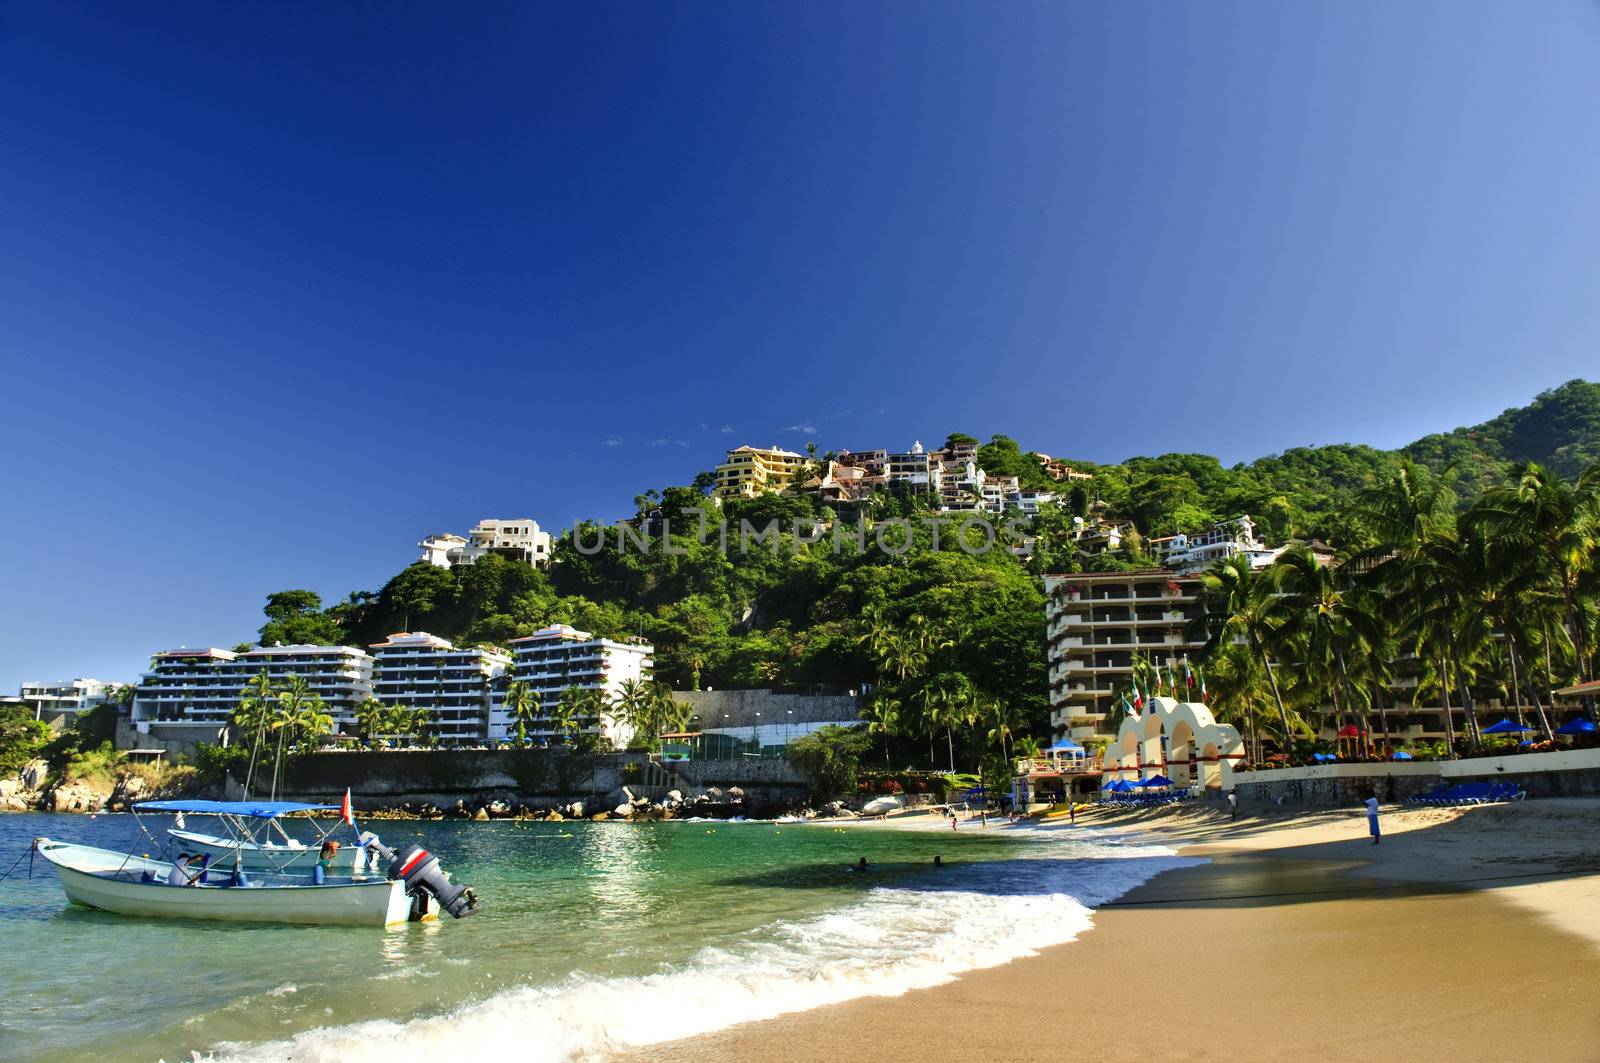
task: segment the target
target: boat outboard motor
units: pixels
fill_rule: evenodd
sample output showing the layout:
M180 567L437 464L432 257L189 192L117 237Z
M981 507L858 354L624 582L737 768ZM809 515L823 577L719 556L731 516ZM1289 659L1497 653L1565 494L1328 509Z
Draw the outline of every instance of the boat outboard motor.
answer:
M387 877L392 880L403 880L408 894L416 897L419 893L432 896L444 910L457 919L471 914L476 910L477 900L475 892L469 887L452 883L434 855L420 846L414 844L403 847L398 853L373 837L368 843L369 847L381 855L388 862Z

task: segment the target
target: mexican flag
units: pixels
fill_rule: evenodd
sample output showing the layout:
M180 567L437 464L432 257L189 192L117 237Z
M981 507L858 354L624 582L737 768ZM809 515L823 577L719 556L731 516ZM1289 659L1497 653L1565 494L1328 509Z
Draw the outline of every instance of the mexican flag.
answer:
M1136 681L1131 681L1134 709L1142 709L1144 703L1143 698Z

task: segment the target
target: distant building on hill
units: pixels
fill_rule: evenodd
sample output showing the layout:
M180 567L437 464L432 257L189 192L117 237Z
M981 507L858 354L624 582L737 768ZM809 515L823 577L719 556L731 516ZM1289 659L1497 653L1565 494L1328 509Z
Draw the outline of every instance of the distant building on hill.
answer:
M942 463L936 455L927 453L920 441L915 441L908 452L887 454L885 472L887 484L892 488L897 487L905 490L938 494L941 489L943 468Z
M77 715L106 703L115 684L97 679L77 678L60 682L25 682L20 686L19 701L27 707L35 719L55 725L69 724Z
M573 688L600 691L613 703L627 680L649 681L652 676L653 646L643 640L618 641L597 637L566 625L555 625L509 642L514 655L513 681L527 682L540 702L543 720L532 733L545 741L558 736L550 715L564 691ZM579 731L604 735L618 748L624 748L633 735L633 728L612 710L578 720ZM490 728L502 727L505 733L515 732L515 725L503 708Z
M167 650L153 655L149 671L143 674L135 688L131 713L133 724L143 733L158 733L164 725L226 725L238 706L246 683L264 670L277 689L295 677L304 678L310 690L322 698L338 732L353 734L355 708L372 696L373 658L363 650L344 646L291 645L253 648L241 653L216 648Z
M808 460L801 455L775 446L764 449L746 445L728 451L725 462L716 467L714 493L719 497L751 497L767 492L780 492L792 486Z
M385 705L427 709L430 720L427 730L444 744L461 745L501 740L506 736L502 699L504 682L512 662L511 655L479 647L457 648L448 640L423 632L396 633L370 647L374 659L373 696Z
M538 567L548 566L552 555L552 537L531 518L484 519L471 529L467 538L451 533L438 534L426 538L418 544L422 552L419 561L445 568L474 563L478 558L493 553Z
M1180 533L1162 540L1150 540L1151 545L1165 544L1165 564L1167 568L1183 572L1197 571L1208 567L1216 561L1241 556L1249 560L1253 568L1263 568L1273 563L1285 548L1269 548L1257 538L1254 521L1247 515L1228 521L1217 522L1209 531L1191 536Z
M1076 470L1071 464L1061 459L1053 458L1049 455L1041 453L1036 453L1036 457L1046 474L1056 480L1065 480L1072 481L1093 479L1092 474Z

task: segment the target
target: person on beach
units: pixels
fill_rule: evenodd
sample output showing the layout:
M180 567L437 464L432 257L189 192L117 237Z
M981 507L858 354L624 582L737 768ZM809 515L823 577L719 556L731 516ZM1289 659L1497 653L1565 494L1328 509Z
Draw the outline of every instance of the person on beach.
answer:
M1074 801L1069 802L1069 825L1075 825L1076 806L1076 802Z
M950 821L953 832L954 831L958 830L958 820L956 812L952 809L950 812Z
M1238 812L1238 798L1236 792L1230 790L1227 795L1227 800L1230 808L1231 820L1237 820Z
M1369 791L1365 804L1372 845L1380 844L1381 837L1379 823L1379 802L1375 791Z

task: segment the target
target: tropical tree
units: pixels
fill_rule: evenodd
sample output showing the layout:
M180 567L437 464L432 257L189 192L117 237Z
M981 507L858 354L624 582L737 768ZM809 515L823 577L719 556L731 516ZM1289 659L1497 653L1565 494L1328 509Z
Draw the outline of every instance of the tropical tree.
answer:
M1214 659L1224 645L1236 641L1243 643L1266 677L1278 713L1285 755L1291 754L1293 733L1288 710L1284 703L1268 647L1276 642L1285 619L1271 570L1256 571L1246 557L1236 556L1217 561L1203 574L1198 599L1200 611L1190 625L1190 640L1205 640L1204 657Z
M359 704L354 713L358 734L365 744L371 745L375 736L383 732L388 710L382 702L375 698L368 698Z
M654 713L657 703L646 683L639 679L633 678L624 681L617 694L615 707L623 722L630 728L634 735L647 743L654 737L655 722Z
M262 669L245 684L241 691L240 699L231 719L233 726L251 735L251 751L244 788L245 797L249 796L252 790L254 775L263 739L267 732L277 705L277 691L273 688L267 669Z
M525 747L528 743L528 731L538 720L541 709L539 699L531 684L524 680L517 680L510 683L507 687L504 700L505 707L516 729L518 745Z
M891 735L897 732L900 725L901 701L885 691L879 690L874 692L865 708L863 715L868 734L882 737L886 770L891 767L889 741Z

